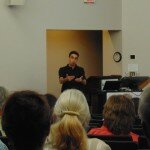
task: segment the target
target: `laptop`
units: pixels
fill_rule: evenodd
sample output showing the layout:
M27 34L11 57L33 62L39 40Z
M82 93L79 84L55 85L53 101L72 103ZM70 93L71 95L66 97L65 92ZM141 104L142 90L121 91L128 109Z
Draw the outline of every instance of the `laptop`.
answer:
M120 89L120 87L121 81L106 81L104 86L103 89L105 91L119 91Z

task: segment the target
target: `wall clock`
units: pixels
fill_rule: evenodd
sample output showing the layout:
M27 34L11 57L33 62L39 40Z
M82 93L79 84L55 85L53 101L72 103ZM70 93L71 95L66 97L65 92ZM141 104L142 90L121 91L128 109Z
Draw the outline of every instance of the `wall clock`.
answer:
M113 60L116 62L120 62L122 58L122 56L120 52L115 52L113 55Z

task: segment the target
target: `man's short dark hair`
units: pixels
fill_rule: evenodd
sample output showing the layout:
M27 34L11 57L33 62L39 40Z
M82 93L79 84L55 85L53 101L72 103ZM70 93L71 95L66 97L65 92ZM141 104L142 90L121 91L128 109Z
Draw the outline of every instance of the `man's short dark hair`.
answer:
M51 115L49 106L47 101L42 98L38 93L31 91L21 91L19 92L15 92L14 94L10 95L5 104L4 105L2 116L2 125L4 132L5 130L6 135L11 143L15 150L32 150L30 149L35 150L41 148L43 145L47 136L48 136L50 127L50 121Z
M79 53L76 51L72 51L69 53L69 57L73 54L77 55L79 58Z

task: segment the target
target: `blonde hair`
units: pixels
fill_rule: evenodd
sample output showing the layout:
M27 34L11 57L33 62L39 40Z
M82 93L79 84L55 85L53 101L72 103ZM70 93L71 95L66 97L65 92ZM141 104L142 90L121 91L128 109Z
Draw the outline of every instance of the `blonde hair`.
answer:
M84 127L85 126L87 125L89 121L91 116L90 115L89 109L85 96L79 91L74 89L70 89L63 92L58 99L55 105L54 110L54 114L56 115L57 119L57 123L51 126L51 132L50 136L53 147L63 150L66 149L71 149L76 148L79 150L87 150L87 138L86 133Z

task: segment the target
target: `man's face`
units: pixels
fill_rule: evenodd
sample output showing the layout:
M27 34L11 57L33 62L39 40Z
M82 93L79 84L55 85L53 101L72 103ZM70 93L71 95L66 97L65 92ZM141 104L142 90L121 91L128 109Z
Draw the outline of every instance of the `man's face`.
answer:
M78 56L75 54L71 54L69 58L69 65L71 66L75 66L76 65L78 60Z

